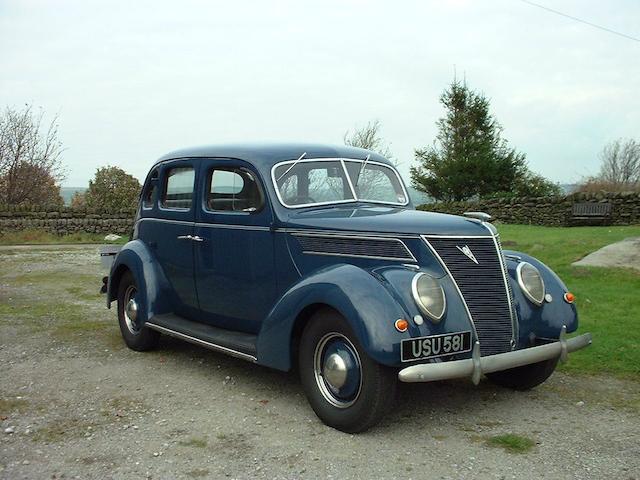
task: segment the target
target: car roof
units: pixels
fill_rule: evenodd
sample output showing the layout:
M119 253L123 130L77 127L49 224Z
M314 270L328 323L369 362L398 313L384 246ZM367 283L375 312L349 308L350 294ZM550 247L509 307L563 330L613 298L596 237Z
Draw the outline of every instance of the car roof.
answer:
M210 145L186 148L173 151L161 157L155 164L174 159L185 158L231 158L244 160L255 165L256 167L269 168L275 164L287 160L295 160L305 153L305 159L314 158L343 158L364 159L370 154L370 159L391 165L389 161L375 152L360 148L342 145L330 145L307 143L267 143L261 144L241 143L234 144Z

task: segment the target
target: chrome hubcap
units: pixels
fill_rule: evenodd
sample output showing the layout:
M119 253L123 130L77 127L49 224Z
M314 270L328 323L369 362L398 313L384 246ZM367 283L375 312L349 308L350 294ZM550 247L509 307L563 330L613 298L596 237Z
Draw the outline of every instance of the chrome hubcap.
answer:
M339 408L346 408L352 405L357 399L361 390L362 382L362 375L360 359L356 349L347 337L338 333L329 333L322 338L316 347L314 355L314 373L316 382L320 392L329 403Z
M138 305L135 299L135 296L137 292L136 287L132 285L127 288L124 297L124 317L126 325L128 329L132 334L136 335L139 333L140 329L137 323Z

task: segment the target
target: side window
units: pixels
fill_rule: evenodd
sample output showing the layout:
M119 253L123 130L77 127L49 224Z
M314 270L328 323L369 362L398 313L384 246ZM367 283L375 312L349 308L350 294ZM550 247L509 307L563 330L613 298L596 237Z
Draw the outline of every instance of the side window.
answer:
M187 209L191 208L193 198L195 173L193 167L176 167L169 170L167 174L161 205L166 208L177 209Z
M206 209L216 211L230 211L253 212L260 210L263 205L263 198L257 182L253 174L247 170L236 168L238 169L215 169L211 171L207 189L208 193L206 203Z
M154 196L158 186L157 184L158 180L158 168L152 172L145 191L143 195L143 208L148 209L153 208L153 202Z

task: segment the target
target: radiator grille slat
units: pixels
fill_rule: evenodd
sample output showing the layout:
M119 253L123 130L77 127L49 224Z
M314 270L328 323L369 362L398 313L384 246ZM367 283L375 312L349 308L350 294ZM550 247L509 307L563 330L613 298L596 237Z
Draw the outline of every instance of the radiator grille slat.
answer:
M505 282L502 268L504 264L500 247L496 248L493 238L448 238L424 237L440 257L450 272L464 299L474 322L480 343L481 356L490 355L511 351L513 335L512 313L510 306L511 292L509 282ZM460 250L467 246L478 263L476 263Z
M388 239L353 237L343 237L328 235L324 236L318 235L294 235L301 246L304 253L324 255L339 255L357 257L361 257L380 258L393 260L414 262L416 260L402 241L394 238Z

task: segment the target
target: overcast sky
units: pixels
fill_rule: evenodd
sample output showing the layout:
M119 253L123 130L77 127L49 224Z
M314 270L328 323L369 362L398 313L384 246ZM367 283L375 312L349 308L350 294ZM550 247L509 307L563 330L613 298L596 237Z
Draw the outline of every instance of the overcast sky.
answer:
M460 76L465 75L469 86L486 94L510 144L526 154L532 170L566 184L598 171L598 153L604 144L618 137L640 137L640 43L616 36L515 0L388 1L384 2L354 1L179 1L0 1L0 106L32 103L50 114L58 112L67 170L66 186L85 186L100 165L117 165L142 179L153 161L167 151L190 145L236 141L307 141L340 144L345 131L377 118L406 179L415 148L431 144L436 134L435 123L443 112L437 98L453 77L454 66ZM636 37L640 36L640 1L536 0L542 4Z

